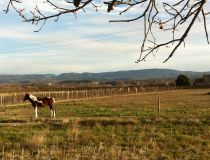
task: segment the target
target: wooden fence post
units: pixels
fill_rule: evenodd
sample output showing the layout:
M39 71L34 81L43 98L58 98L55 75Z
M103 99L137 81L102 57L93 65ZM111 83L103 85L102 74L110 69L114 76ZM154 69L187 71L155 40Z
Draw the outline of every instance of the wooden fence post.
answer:
M65 91L61 91L61 96L63 100L64 92Z
M4 102L5 104L5 95L3 93L2 100L2 104L5 105Z
M69 91L67 91L67 99L69 99Z
M160 98L158 98L158 115L160 115Z
M3 103L3 98L1 94L1 107Z
M17 99L16 96L17 96L16 93L14 95L13 104L17 103L16 100Z
M85 93L86 91L86 98L88 98L88 90L86 89Z

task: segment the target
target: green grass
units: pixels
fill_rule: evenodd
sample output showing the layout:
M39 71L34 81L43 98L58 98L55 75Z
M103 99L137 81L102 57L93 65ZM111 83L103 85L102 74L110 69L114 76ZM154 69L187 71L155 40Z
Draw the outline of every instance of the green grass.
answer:
M177 159L193 159L197 160L210 159L210 96L205 94L209 90L185 90L187 91L170 93L123 97L117 97L104 99L86 100L86 101L63 103L57 104L57 119L51 119L49 109L45 108L38 110L39 119L34 119L33 110L31 105L0 107L0 159L68 159L134 159L152 159L156 160ZM161 100L161 111L159 117L157 114L157 100L158 96Z

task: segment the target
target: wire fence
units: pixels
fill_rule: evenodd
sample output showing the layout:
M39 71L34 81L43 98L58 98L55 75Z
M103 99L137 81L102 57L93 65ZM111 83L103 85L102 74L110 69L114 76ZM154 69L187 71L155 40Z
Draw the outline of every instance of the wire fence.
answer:
M108 88L86 89L63 91L46 91L30 92L30 94L31 94L38 97L51 97L55 98L56 101L65 100L74 100L86 98L91 98L107 96L127 95L134 94L141 94L145 93L156 92L173 91L183 89L182 87L176 87L172 86L174 87L128 87ZM24 103L23 100L24 97L26 92L16 92L12 93L1 93L0 96L0 106L11 105L20 104Z

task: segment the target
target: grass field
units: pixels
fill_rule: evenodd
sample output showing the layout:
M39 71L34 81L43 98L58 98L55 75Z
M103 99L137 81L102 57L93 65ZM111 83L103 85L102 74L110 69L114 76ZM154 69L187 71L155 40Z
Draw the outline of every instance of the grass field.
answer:
M49 118L50 112L48 108L38 109L39 119L34 119L33 109L30 105L10 106L0 107L0 159L35 159L39 160L44 159L60 159L64 160L75 159L83 159L87 160L92 159L99 160L103 159L116 160L146 160L150 159L159 160L181 160L185 159L196 160L205 160L210 159L210 95L206 95L210 90L205 89L188 90L173 92L131 96L124 96L102 99L98 99L60 103L57 104L57 118L53 119ZM160 115L157 114L157 100L159 97L161 101L161 106Z

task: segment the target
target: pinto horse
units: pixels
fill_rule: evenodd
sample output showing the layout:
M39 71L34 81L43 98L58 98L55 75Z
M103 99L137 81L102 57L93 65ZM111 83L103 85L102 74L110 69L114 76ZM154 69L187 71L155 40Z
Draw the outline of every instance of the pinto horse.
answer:
M30 101L33 107L34 107L35 113L35 118L37 118L38 117L37 112L37 108L39 107L43 107L48 105L51 111L51 117L55 117L55 108L54 103L55 105L55 99L52 97L42 97L44 98L35 97L34 95L26 93L24 99L22 100L26 101L26 100Z

